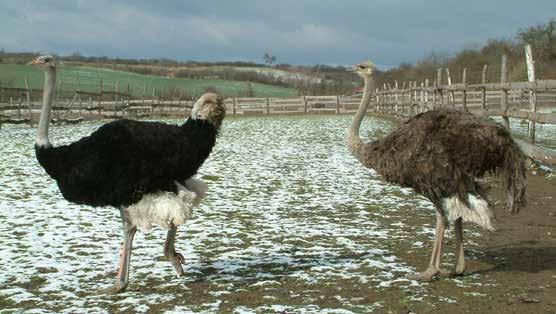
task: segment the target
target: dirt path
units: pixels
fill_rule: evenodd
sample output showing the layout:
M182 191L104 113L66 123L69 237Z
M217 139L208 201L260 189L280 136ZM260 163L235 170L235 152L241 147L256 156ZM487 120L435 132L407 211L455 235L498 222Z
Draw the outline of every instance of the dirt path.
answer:
M497 231L493 233L482 232L485 236L468 250L468 267L464 279L478 273L481 277L481 285L477 286L476 293L484 295L483 298L469 298L474 293L468 289L461 289L442 280L434 282L427 286L428 293L438 299L455 297L459 302L440 304L436 302L436 308L431 308L424 304L416 303L401 309L393 308L393 312L444 313L556 313L556 178L548 179L543 176L528 173L528 205L516 216L509 215L502 206L496 206L495 212L497 219ZM426 256L408 256L406 258L415 260L415 265L425 268ZM453 251L453 243L446 243L446 252ZM501 193L495 198L500 199Z
M494 296L492 306L504 312L513 312L556 313L556 179L547 180L541 175L528 174L528 204L518 216L512 216L498 207L496 212L498 223L498 231L489 235L481 245L485 247L485 263L495 263L496 259L503 258L505 262L493 264L493 268L486 268L480 264L477 270L471 264L471 271L489 271L505 289L500 289L499 294Z

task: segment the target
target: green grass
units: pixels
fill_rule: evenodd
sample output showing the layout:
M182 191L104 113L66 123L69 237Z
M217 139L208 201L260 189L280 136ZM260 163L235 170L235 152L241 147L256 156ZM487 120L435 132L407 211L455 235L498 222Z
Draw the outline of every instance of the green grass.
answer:
M62 91L74 91L78 77L81 91L98 92L101 77L103 85L103 90L115 90L118 80L120 84L120 90L126 90L129 83L131 94L135 97L141 97L147 83L147 96L151 96L155 87L156 94L160 95L163 90L168 91L176 89L183 89L185 95L197 95L203 93L207 87L212 86L222 95L230 97L239 95L247 89L248 83L244 82L213 79L204 80L173 78L143 75L134 73L89 67L59 65L57 80L62 86ZM42 71L31 66L11 64L0 64L0 83L2 87L25 87L25 77L28 76L29 84L32 89L38 89L42 88L44 76ZM251 83L252 89L256 97L281 97L296 96L298 92L294 89L255 83Z

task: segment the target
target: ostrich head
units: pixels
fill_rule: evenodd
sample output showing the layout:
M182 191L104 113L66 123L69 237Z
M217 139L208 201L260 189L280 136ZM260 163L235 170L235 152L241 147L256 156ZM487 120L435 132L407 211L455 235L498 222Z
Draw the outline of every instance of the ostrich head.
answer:
M195 120L205 120L213 125L214 127L219 128L223 119L225 115L225 108L222 97L214 93L205 93L200 97L194 105L191 114L191 118Z
M371 61L367 61L354 65L354 66L352 71L356 73L363 78L372 76L375 67L374 65Z
M42 56L39 56L27 64L30 65L36 66L43 69L54 69L56 66L54 57L50 55L46 55Z

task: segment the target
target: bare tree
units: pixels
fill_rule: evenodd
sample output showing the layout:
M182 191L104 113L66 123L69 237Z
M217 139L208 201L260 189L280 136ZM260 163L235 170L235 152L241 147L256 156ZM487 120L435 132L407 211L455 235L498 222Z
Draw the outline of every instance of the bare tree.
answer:
M276 57L268 52L266 52L263 56L263 58L264 62L270 66L276 61Z

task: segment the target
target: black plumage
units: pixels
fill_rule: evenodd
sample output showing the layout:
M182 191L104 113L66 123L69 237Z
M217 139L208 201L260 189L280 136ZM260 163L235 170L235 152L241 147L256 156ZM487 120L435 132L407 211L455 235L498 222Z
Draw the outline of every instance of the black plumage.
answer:
M193 105L190 118L181 126L154 122L145 122L130 120L121 120L107 123L91 134L71 144L53 147L50 142L48 134L56 77L56 62L52 56L40 56L29 63L45 71L45 81L43 91L43 103L37 130L35 149L37 159L46 172L56 181L64 198L70 202L92 206L113 206L119 208L123 224L124 236L116 285L102 292L116 293L125 290L128 284L133 239L137 229L159 226L168 230L164 248L164 255L172 264L178 275L184 274L182 265L185 261L184 257L174 249L177 227L191 217L191 211L205 196L208 188L205 183L193 177L209 155L214 145L226 111L222 96L212 93L203 94Z
M40 164L53 179L55 179L64 198L73 203L95 206L107 206L122 207L138 202L143 195L159 191L177 192L174 181L183 183L187 179L193 176L209 155L215 143L218 131L213 125L205 120L188 119L183 125L171 125L163 123L128 120L123 119L105 124L90 135L70 144L56 147L35 146L36 156Z

